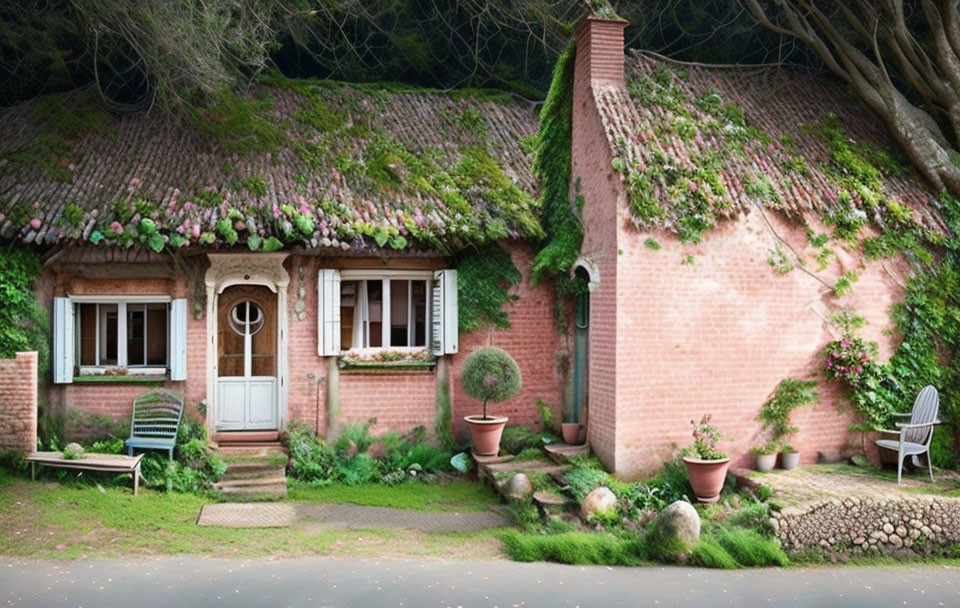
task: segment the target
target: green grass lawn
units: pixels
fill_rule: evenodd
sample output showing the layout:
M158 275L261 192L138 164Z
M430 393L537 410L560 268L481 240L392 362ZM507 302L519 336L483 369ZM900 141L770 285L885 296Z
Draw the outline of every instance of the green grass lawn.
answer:
M0 554L40 558L118 557L127 555L196 554L224 557L245 557L323 555L366 557L440 557L448 559L498 558L503 556L494 530L462 534L440 534L391 529L332 529L314 521L276 529L237 529L196 526L196 520L203 505L218 502L215 496L158 492L147 488L134 498L127 482L111 483L109 478L100 478L100 485L86 477L54 483L52 474L36 482L0 469ZM477 483L459 482L448 485L404 484L397 486L359 486L352 488L314 488L292 482L290 500L317 502L349 502L434 510L478 510L496 503L493 492Z
M403 483L391 486L371 483L352 486L341 485L315 486L290 479L288 483L288 500L300 502L325 503L348 503L370 506L379 506L421 511L483 511L500 504L499 498L489 486L471 481L457 481L447 484L433 484L429 485L413 482Z

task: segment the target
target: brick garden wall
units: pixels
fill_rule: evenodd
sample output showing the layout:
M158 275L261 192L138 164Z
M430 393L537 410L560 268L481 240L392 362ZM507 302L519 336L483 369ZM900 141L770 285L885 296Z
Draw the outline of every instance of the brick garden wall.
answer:
M37 369L38 361L36 352L20 352L11 359L0 359L0 452L10 450L29 452L36 451L38 382Z

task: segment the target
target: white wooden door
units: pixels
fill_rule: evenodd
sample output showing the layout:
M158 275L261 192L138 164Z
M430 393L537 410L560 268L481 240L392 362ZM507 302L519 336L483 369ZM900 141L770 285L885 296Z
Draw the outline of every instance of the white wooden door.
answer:
M244 430L274 430L279 429L277 365L277 340L276 295L267 288L259 286L236 286L223 291L218 304L218 356L216 385L215 426L217 431Z

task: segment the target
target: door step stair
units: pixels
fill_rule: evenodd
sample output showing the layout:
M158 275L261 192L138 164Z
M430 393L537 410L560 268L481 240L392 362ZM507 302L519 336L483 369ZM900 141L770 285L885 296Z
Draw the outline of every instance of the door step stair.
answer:
M276 454L286 455L287 452L284 446L278 441L272 442L235 442L219 441L215 451L222 456L234 456L267 457Z
M219 432L214 434L212 438L215 442L220 443L236 444L245 443L274 443L279 441L279 431L233 431L231 432Z
M285 452L273 452L265 455L248 456L232 454L226 454L226 469L220 481L214 485L215 489L225 494L236 495L252 498L284 498L287 494L285 467ZM222 447L217 451L223 455Z

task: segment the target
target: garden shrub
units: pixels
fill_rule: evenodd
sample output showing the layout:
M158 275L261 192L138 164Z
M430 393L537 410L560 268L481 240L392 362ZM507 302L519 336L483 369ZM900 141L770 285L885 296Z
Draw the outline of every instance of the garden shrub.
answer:
M392 484L411 479L431 479L435 473L452 471L451 459L453 455L449 450L428 441L425 429L418 427L405 436L393 430L378 437L369 434L376 421L372 420L366 423L345 425L339 438L332 443L325 442L311 429L302 425L293 424L285 434L284 439L290 454L290 473L295 478L314 485L325 485L336 483L355 485L372 482Z
M501 439L500 446L502 452L510 454L518 454L527 449L540 449L543 445L555 442L556 438L552 433L546 432L539 432L533 431L523 426L509 426L504 429Z
M49 365L49 349L47 336L48 322L46 311L36 299L33 290L33 281L39 276L41 269L40 257L31 250L20 248L9 251L0 249L0 300L3 304L0 308L0 358L13 358L18 351L38 351L38 375L41 379L46 375Z
M205 424L200 421L183 420L179 427L174 450L174 462L169 462L166 452L153 450L146 452L141 462L141 470L145 484L149 487L161 488L175 492L195 492L207 489L220 479L226 468L225 463L208 451L208 437ZM107 442L106 447L117 444Z

